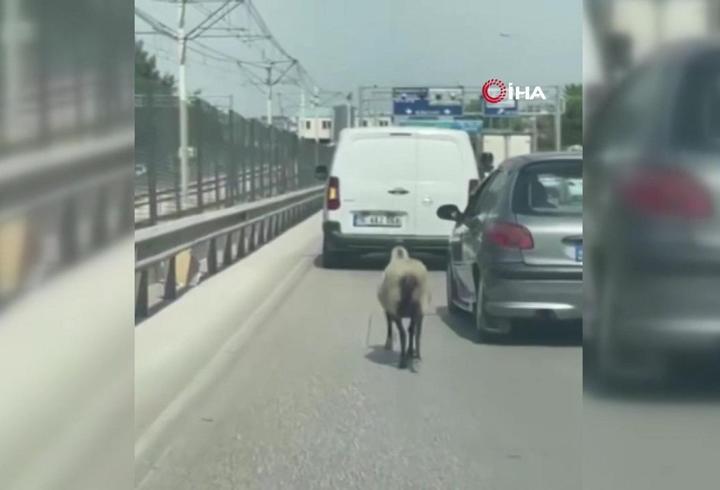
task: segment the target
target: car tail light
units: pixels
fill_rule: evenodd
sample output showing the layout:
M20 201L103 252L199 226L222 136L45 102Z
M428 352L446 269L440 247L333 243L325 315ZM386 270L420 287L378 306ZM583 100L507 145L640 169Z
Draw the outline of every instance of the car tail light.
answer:
M476 188L478 185L480 181L477 179L470 179L469 184L468 191L468 195L470 196Z
M503 248L508 248L524 250L528 250L534 248L534 241L532 235L529 230L525 227L517 224L501 222L494 223L487 231L485 235L487 240L496 245Z
M336 177L330 177L328 181L327 194L327 208L330 210L335 210L339 209L340 205L340 188L339 179Z
M713 213L712 197L705 187L693 177L681 171L672 169L636 171L621 187L621 195L626 205L635 210L645 215L655 217L690 219L699 219L711 217Z

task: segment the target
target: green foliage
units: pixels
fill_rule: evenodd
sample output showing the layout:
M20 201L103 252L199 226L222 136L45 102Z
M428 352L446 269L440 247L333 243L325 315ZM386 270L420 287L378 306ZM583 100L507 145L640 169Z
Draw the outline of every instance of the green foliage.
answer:
M151 91L164 94L173 94L175 91L175 80L173 76L168 74L161 74L157 68L156 57L152 56L145 50L141 41L137 41L135 45L135 93L140 94L147 93Z
M562 143L563 147L567 147L571 145L582 145L583 139L583 102L582 95L583 89L582 84L570 84L565 87L566 110L562 118Z

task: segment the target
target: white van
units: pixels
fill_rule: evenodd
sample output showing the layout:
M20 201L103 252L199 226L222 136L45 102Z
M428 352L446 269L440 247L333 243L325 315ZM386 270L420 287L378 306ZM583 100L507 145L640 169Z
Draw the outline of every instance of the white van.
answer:
M326 168L319 167L316 173L319 178L328 177L323 218L323 261L326 267L340 266L346 258L374 252L388 252L395 244L403 244L410 251L446 255L452 224L437 217L436 210L442 204L452 203L464 210L471 189L478 183L479 174L469 137L464 131L428 128L388 127L350 128L342 131L329 174Z

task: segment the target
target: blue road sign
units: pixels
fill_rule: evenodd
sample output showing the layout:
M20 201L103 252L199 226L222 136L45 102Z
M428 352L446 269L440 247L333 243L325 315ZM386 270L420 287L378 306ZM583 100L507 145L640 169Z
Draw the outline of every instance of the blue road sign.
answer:
M518 100L506 99L502 101L494 104L492 103L485 102L484 107L484 115L490 115L495 116L514 115L518 110Z

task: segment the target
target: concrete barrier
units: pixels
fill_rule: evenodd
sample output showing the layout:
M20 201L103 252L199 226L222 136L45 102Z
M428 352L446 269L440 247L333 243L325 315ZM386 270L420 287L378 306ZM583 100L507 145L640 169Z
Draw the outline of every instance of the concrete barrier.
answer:
M222 373L224 363L232 361L233 353L247 338L254 328L261 326L263 317L271 312L273 306L297 281L312 264L314 257L308 255L308 250L320 250L320 215L316 214L242 260L191 290L181 298L139 325L135 337L135 430L136 480L141 479L157 456L157 443L167 432L184 408L201 389Z
M134 256L130 238L107 251L56 277L42 287L31 292L3 312L0 318L0 385L3 391L0 406L0 488L18 490L57 489L96 490L100 488L111 490L131 488L133 465L132 455L133 439L129 431L133 422L133 348L132 275Z

